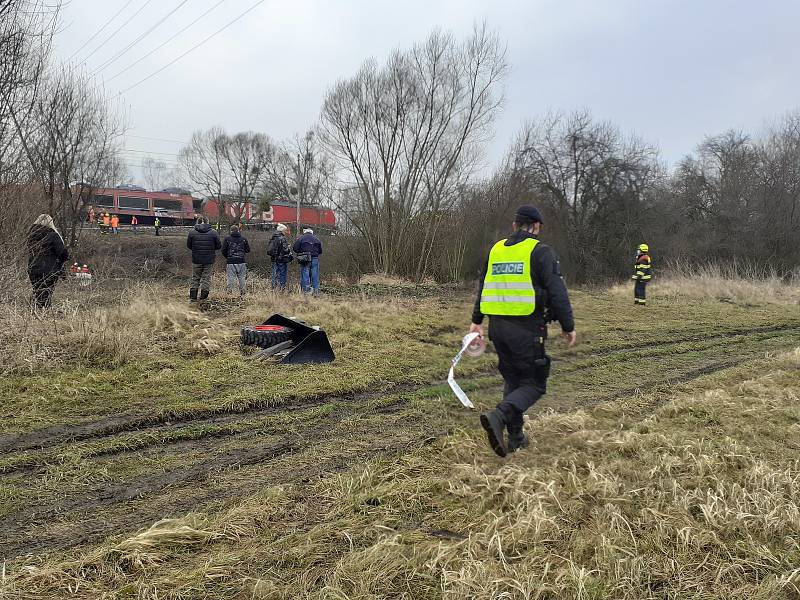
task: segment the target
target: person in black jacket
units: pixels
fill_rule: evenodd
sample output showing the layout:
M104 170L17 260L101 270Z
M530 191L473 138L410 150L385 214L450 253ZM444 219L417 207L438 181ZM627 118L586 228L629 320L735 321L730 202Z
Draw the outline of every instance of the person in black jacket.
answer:
M289 228L283 224L278 224L268 244L268 254L271 259L271 286L273 290L286 290L288 275L288 263L293 259L288 241L286 237L289 232Z
M322 244L311 228L303 228L303 234L294 242L293 249L297 257L300 268L301 288L304 293L308 294L313 292L314 296L319 295L319 258L322 254Z
M52 294L60 276L63 272L63 264L69 259L69 254L62 237L56 228L52 216L43 213L33 223L28 233L27 240L27 245L29 253L28 266L28 272L33 290L33 306L39 308L48 308L51 304Z
M234 283L237 280L241 297L245 296L245 284L247 268L246 263L246 256L250 251L250 247L247 239L242 235L238 226L234 225L230 229L230 233L223 242L221 252L227 261L227 284L226 288L229 295L232 291Z
M192 274L190 286L190 302L207 299L210 291L213 267L216 257L216 251L221 248L221 243L217 234L210 226L206 217L199 217L194 228L189 234L187 240L187 247L192 251ZM198 299L198 288L200 293Z
M490 337L498 355L500 372L505 384L503 398L495 410L481 415L480 420L493 450L501 456L527 446L529 441L523 432L523 415L545 392L550 369L550 358L546 355L544 345L547 335L547 321L558 321L567 344L572 347L577 339L571 305L558 261L552 249L537 240L543 217L532 204L518 207L513 224L513 234L493 247L481 273L480 284L469 330L483 336L482 322L486 313L490 315ZM520 252L512 247L522 243L531 248L530 255L524 246ZM505 440L506 428L508 432L508 445Z

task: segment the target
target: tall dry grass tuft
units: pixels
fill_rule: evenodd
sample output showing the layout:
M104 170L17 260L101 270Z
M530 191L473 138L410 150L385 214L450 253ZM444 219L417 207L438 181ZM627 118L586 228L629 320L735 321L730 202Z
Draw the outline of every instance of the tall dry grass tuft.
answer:
M41 370L83 366L110 368L121 366L134 358L146 356L158 348L193 354L209 354L219 351L235 333L185 302L179 295L179 290L165 282L120 282L96 277L90 287L81 287L71 280L62 281L57 285L53 308L45 311L31 311L29 286L18 278L5 290L9 301L0 318L0 373L20 371L32 373Z
M777 273L737 263L696 265L684 261L668 265L663 273L657 273L647 291L655 296L667 297L676 296L709 299L748 305L783 304L800 304L800 272L793 277L781 277ZM632 282L613 286L612 291L615 295L631 295Z

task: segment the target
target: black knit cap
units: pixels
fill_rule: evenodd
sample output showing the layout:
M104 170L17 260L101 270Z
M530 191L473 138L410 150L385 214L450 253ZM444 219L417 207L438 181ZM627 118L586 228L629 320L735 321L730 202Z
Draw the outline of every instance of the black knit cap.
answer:
M521 205L517 210L515 216L515 220L543 223L543 220L540 212L534 205Z

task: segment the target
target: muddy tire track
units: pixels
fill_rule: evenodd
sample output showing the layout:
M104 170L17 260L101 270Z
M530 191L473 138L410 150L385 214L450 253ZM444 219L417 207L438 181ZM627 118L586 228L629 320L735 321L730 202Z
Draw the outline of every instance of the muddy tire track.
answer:
M286 411L294 411L317 407L330 402L364 402L381 396L414 391L427 387L445 384L444 380L415 384L398 384L374 391L362 391L306 397L287 397L285 402L266 406L257 404L233 408L218 408L182 414L171 412L118 415L104 417L92 422L74 425L58 425L32 431L0 435L0 454L47 448L73 442L108 437L122 433L142 430L161 431L192 424L222 424L248 417L259 417ZM723 341L727 338L754 334L777 333L799 329L797 324L780 324L771 326L745 329L731 329L712 336L694 335L655 342L650 341L567 355L554 354L556 362L568 363L649 349L665 349L686 343ZM469 379L494 374L493 369L470 375ZM3 473L26 469L24 464L17 468L6 468Z
M120 528L110 523L93 520L89 531L54 534L46 526L60 522L67 516L89 514L143 498L161 498L164 492L207 481L211 477L227 470L261 464L297 454L338 437L327 431L335 424L359 412L342 410L335 415L326 417L324 422L299 434L289 434L276 443L264 446L255 439L252 447L230 449L216 454L209 448L207 456L193 457L192 463L150 475L135 478L130 481L102 484L62 500L21 510L0 519L0 527L5 539L0 545L0 557L9 558L28 553L73 547L83 542L106 537ZM178 514L197 509L199 505L253 493L264 486L307 481L311 478L345 470L351 465L340 457L333 457L311 468L298 469L281 479L265 481L259 480L199 498L195 494L169 505L171 514ZM163 513L154 515L148 508L149 502L132 505L125 515L125 531L151 523L154 519L163 518ZM398 444L394 438L389 440L379 439L380 444L362 458L387 455L408 447L408 443ZM370 412L392 414L398 409L394 403Z

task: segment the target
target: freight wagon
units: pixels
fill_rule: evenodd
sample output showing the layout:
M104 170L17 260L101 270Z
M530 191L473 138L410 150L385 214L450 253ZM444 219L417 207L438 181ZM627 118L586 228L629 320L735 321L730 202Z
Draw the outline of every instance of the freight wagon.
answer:
M229 221L235 220L238 214L242 223L257 225L271 225L282 223L292 226L297 223L297 205L289 202L272 202L269 211L260 211L258 205L254 202L237 203L226 200L225 209ZM300 226L308 226L325 231L332 231L336 225L335 213L331 209L315 206L301 205L299 215ZM202 212L212 223L220 219L220 209L219 202L213 197L203 202Z

